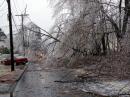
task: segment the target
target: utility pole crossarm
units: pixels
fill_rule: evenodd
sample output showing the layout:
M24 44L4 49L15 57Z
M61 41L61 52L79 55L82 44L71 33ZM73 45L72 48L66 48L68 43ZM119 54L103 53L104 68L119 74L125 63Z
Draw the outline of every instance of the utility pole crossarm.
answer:
M22 14L20 15L14 15L17 16L28 16L30 14Z

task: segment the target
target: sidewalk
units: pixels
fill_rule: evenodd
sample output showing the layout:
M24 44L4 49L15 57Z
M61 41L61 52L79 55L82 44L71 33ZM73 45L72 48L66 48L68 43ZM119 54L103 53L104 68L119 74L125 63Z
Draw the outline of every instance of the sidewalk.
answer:
M0 97L5 97L3 96L7 97L11 97L9 96L12 95L13 92L15 87L17 84L17 83L21 77L24 72L26 68L27 67L23 65L19 66L15 66L15 71L11 72L10 67L11 66L0 65L0 67L2 67L0 70Z

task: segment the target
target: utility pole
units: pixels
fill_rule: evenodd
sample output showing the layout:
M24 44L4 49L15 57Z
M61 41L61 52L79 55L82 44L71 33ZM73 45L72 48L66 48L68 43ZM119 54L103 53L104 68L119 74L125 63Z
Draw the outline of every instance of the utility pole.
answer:
M10 47L11 61L11 71L14 71L15 70L14 65L14 53L13 48L14 50L13 43L13 37L12 24L12 17L11 8L11 4L10 0L7 0L8 8L8 15L9 23L10 37Z
M22 43L24 55L25 57L25 49L24 45L25 47L24 43L25 45L24 40L25 40L24 37L24 17L28 16L30 14L26 14L26 10L27 6L25 9L25 13L23 14L17 15L15 16L20 16L21 17L21 21L22 31L21 35L22 33Z

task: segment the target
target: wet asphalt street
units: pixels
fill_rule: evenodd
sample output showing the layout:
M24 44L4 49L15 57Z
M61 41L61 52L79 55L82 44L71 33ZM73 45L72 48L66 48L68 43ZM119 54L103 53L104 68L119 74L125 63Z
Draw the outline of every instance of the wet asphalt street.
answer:
M15 96L13 97L93 97L78 89L77 88L77 87L79 83L68 83L56 82L58 81L65 80L69 80L74 78L74 75L70 73L72 72L68 70L58 69L42 68L41 67L39 64L30 64L27 70L22 78L19 82L15 90Z

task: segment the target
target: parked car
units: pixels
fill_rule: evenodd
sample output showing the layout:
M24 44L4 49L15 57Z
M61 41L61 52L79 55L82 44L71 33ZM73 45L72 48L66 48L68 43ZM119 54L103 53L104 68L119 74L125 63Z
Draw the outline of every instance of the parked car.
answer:
M28 62L28 59L25 57L17 55L14 55L14 62L16 65L25 64ZM1 63L5 65L10 65L11 64L11 60L10 55L7 55L2 61L1 59Z

